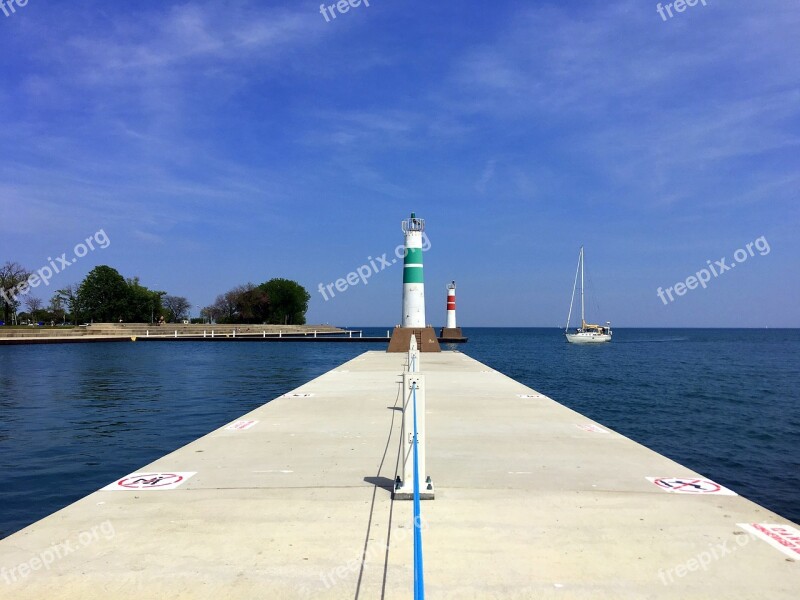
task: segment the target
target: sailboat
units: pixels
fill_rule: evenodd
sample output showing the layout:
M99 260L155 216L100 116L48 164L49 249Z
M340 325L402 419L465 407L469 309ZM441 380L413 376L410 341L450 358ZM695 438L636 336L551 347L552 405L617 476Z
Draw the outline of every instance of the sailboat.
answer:
M612 335L610 322L606 322L605 326L587 323L585 319L584 296L584 249L581 245L572 296L565 332L565 336L568 342L573 343L599 343L611 341ZM578 278L578 272L580 272L581 292L581 326L576 329L574 333L569 333L569 325L574 302Z

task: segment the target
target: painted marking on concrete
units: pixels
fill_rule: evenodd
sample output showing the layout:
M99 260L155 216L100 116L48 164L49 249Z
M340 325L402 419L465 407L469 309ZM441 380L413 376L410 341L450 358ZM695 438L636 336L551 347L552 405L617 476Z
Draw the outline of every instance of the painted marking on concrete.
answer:
M256 420L240 420L225 427L226 430L234 430L241 431L246 430L251 428L259 422Z
M661 489L672 493L685 494L704 494L727 495L737 496L737 494L731 490L709 480L694 478L661 478L647 477L646 479L653 483Z
M152 473L133 473L101 489L111 491L132 491L155 490L171 490L176 488L197 473L195 472L160 472Z
M519 398L534 398L541 397L541 395L535 394L517 394L516 396Z
M800 530L790 525L749 523L747 524L739 523L737 525L753 535L760 538L787 555L793 559L800 560Z
M602 433L606 434L610 432L594 424L575 424L578 428L588 432L598 433Z
M312 393L296 393L292 394L286 394L281 397L288 398L306 398L314 396L314 394Z

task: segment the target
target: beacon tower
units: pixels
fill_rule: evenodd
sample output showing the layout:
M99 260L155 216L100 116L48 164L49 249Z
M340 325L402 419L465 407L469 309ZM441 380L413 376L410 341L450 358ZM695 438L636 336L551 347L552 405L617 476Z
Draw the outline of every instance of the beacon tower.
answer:
M424 219L419 218L412 212L410 218L403 221L401 225L405 236L404 249L403 290L403 298L401 327L408 328L424 328L426 324L425 319L425 305L423 267L422 234L425 227Z
M440 341L450 343L462 343L467 341L463 334L462 330L457 326L456 319L456 285L455 281L451 281L451 283L447 284L446 326L441 329L440 336Z
M447 285L447 300L446 329L452 329L456 328L456 306L455 302L456 298L455 295L456 285L454 280L451 283Z
M403 290L401 324L395 327L387 351L392 352L409 352L412 337L416 339L416 344L420 352L441 352L436 334L431 326L426 326L423 263L422 237L425 227L425 221L412 212L410 218L403 220L401 226L404 237Z

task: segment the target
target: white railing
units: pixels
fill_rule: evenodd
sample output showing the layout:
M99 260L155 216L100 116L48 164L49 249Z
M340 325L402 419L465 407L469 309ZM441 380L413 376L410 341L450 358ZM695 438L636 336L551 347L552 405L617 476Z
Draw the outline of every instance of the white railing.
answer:
M402 469L395 490L395 499L412 499L414 488L414 455L416 450L417 480L422 483L419 491L421 499L434 499L434 489L430 477L426 477L426 454L425 450L426 430L425 417L426 395L425 376L421 372L420 353L414 336L412 336L407 357L407 371L403 373L403 407L402 438ZM416 437L414 434L416 421Z

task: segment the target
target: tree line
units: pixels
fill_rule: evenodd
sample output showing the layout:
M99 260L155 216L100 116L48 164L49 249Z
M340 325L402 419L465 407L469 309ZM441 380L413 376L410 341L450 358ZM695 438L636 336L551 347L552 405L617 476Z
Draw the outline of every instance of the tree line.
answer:
M257 286L251 283L238 286L223 294L218 295L213 304L202 309L200 315L212 322L231 324L244 323L289 324L301 325L306 323L305 315L308 309L310 295L304 287L295 281L281 278L274 278Z
M31 288L39 286L34 275L16 262L6 262L0 269L0 300L3 324L10 324L26 320L51 323L125 322L155 323L160 321L177 322L189 318L191 305L187 298L148 288L141 283L138 277L125 278L114 268L104 265L96 267L78 284L70 284L54 292L47 305L40 298L31 293ZM304 324L310 296L298 282L279 278L270 280L257 286L247 283L218 296L213 305L201 309L201 317L211 322L226 323L251 323ZM19 312L24 305L28 312Z

